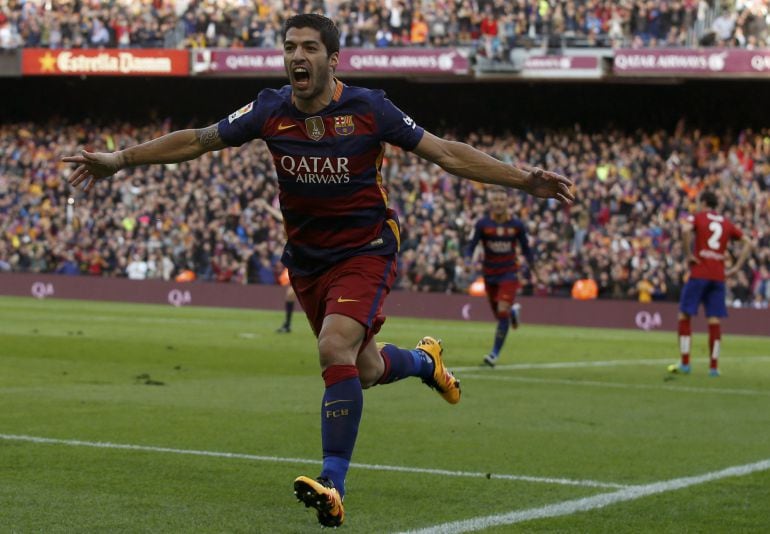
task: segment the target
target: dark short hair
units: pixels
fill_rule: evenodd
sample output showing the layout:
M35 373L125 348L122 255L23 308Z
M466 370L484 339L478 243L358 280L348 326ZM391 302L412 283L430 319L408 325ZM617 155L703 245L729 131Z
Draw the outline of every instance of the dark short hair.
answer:
M333 20L325 16L313 13L303 13L291 17L286 20L283 30L283 40L290 28L304 28L308 27L319 31L322 42L326 48L328 56L340 50L340 32Z
M707 206L712 209L716 208L718 204L718 200L716 194L711 191L705 191L700 195L700 200Z

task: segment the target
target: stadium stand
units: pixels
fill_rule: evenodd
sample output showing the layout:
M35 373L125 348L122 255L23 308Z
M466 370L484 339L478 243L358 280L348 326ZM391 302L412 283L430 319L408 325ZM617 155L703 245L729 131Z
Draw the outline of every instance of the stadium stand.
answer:
M83 145L95 150L112 150L162 134L173 127L169 120L155 126L124 122L101 125L52 121L46 124L25 122L0 125L0 271L55 272L60 274L170 279L190 269L200 281L275 284L282 267L278 261L283 244L283 228L258 200L263 198L277 206L277 189L269 155L260 142L203 156L200 160L174 165L135 168L124 172L120 180L100 182L92 193L84 196L68 187L63 179L69 169L57 159ZM541 284L524 288L527 294L568 297L576 279L595 279L601 298L677 300L683 276L678 221L693 208L697 195L705 186L718 192L728 215L757 241L752 257L741 274L729 282L730 302L735 306L767 307L770 297L770 129L739 131L718 136L680 125L673 131L641 130L630 133L611 129L596 131L545 129L520 135L495 136L473 131L463 139L505 160L545 166L575 178L580 202L568 209L515 194L511 205L528 223ZM460 181L410 154L389 148L383 170L392 206L398 211L403 227L399 290L465 292L476 278L478 266L467 266L461 257L474 219L485 210L479 187Z
M52 2L33 1L4 3L0 10L0 48L33 47L68 48L133 47L193 48L204 47L255 47L276 48L284 18L301 11L323 12L337 21L345 47L430 46L466 46L487 58L506 59L513 48L636 47L669 47L717 45L755 48L768 46L768 0L741 0L726 2L687 0L656 1L644 0L349 0L257 0L253 2L230 0L185 1L67 0Z

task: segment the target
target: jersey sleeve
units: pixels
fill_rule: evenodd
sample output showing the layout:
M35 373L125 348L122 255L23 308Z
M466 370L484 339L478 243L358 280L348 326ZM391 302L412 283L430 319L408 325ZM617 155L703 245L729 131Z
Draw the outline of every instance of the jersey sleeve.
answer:
M413 150L423 137L424 129L416 124L414 120L398 108L386 97L384 92L378 91L375 96L373 104L376 111L377 121L383 140L388 143L408 151Z
M249 141L260 137L263 123L265 119L264 106L259 105L263 100L261 93L257 99L245 105L218 122L218 133L223 142L229 146L235 147L240 146Z

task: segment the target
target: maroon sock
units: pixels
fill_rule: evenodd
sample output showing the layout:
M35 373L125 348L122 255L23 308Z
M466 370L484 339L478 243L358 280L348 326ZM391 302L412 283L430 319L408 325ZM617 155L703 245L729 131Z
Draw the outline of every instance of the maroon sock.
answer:
M679 319L678 328L678 332L680 349L681 361L682 365L689 365L690 359L691 333L691 322L689 318Z
M710 369L717 369L721 342L721 324L709 324L709 347L710 365Z

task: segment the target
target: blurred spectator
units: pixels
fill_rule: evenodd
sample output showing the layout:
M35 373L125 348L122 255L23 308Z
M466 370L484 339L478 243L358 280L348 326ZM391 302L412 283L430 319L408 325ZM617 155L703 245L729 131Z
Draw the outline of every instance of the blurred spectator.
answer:
M417 12L413 18L410 33L410 44L413 46L425 46L428 42L428 35L429 33L427 24L421 12Z
M724 9L718 17L714 19L711 28L714 31L717 42L723 43L728 43L732 36L735 28L735 14L726 9Z
M107 47L110 43L110 35L104 23L99 18L95 18L92 24L90 38L90 45L96 48Z
M502 53L497 17L493 12L492 6L488 4L484 10L484 14L481 20L480 27L481 40L480 47L483 52L484 58L502 60Z
M636 292L638 302L643 303L648 303L652 301L655 288L648 278L643 276L637 283L635 289L635 294Z
M15 28L11 23L6 15L2 12L0 12L0 49L5 50L15 48L20 45L20 41L18 37L14 32Z
M127 266L125 271L128 278L132 280L143 280L147 278L149 269L148 263L144 260L140 254L134 254L131 262Z

